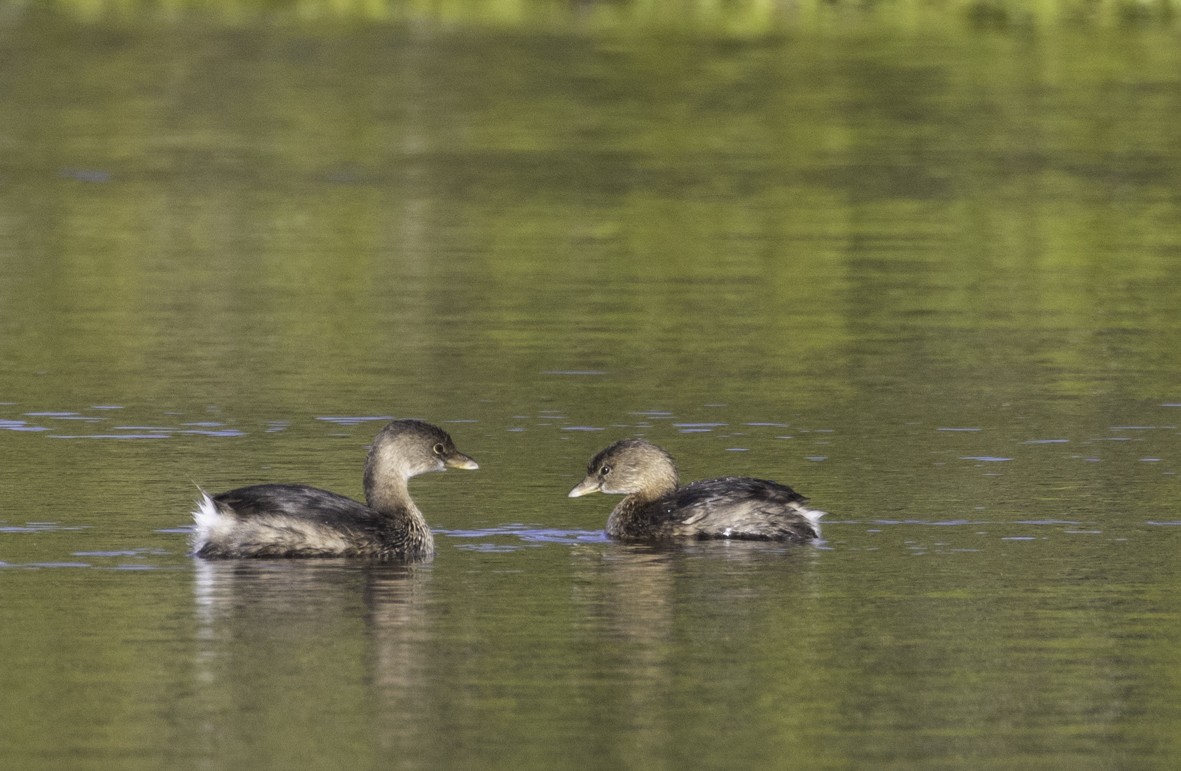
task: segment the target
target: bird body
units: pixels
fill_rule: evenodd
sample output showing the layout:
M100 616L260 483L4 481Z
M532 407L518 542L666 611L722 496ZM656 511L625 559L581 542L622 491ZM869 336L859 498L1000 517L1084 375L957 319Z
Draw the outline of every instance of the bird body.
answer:
M376 437L368 455L364 475L366 503L311 486L294 484L258 484L214 495L203 493L193 514L196 525L193 542L195 555L206 558L278 557L363 557L379 559L429 557L434 552L434 541L424 517L410 497L407 480L420 474L452 468L477 469L477 462L457 450L448 434L434 425L416 420L396 420L387 425Z
M787 486L776 482L746 477L725 477L700 481L680 487L674 460L663 449L642 439L625 439L615 443L596 455L588 465L586 478L570 492L570 498L600 492L626 495L609 516L606 531L609 536L625 540L647 540L673 538L723 538L804 542L820 537L819 520L825 513L806 507L806 498Z

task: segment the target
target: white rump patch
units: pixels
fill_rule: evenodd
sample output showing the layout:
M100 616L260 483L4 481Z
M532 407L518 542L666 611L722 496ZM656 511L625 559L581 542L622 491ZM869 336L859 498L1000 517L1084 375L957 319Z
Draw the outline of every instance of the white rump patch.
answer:
M828 513L820 510L810 509L798 504L797 504L796 507L797 511L808 519L815 525L819 525L819 520Z
M222 539L232 530L235 523L222 512L210 496L202 491L202 497L192 515L196 525L196 529L193 538L193 551L200 550L208 541Z

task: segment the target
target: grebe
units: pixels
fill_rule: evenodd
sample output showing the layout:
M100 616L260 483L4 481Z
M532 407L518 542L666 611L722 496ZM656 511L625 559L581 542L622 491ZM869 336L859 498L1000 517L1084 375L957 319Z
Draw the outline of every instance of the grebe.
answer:
M680 487L676 467L671 455L645 439L621 439L597 454L589 463L586 478L569 492L569 497L578 497L595 492L627 496L612 510L605 530L610 537L628 540L649 540L667 538L723 538L804 542L820 537L819 520L825 513L804 506L807 499L787 486L775 482L744 477L728 477L699 481Z
M452 468L478 469L476 461L457 450L450 436L437 426L418 420L394 420L378 433L368 454L364 472L365 504L332 492L305 485L281 484L258 484L211 496L204 493L193 514L197 526L193 540L194 555L206 558L285 557L313 557L424 558L433 554L435 544L427 523L409 495L408 480L420 474Z

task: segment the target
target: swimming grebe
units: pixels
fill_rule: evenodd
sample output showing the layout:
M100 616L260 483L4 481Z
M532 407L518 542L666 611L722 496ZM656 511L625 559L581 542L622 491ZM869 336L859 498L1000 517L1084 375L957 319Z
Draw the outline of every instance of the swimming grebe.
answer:
M193 546L195 555L206 558L283 557L321 557L424 558L434 553L434 542L427 523L409 496L408 479L420 474L452 468L478 469L476 461L456 449L450 436L437 426L418 420L394 420L378 433L368 454L364 472L365 505L341 495L306 485L264 484L245 487L212 496L204 493L193 514L196 524Z
M596 455L589 463L586 478L569 492L569 497L578 497L595 492L627 495L611 513L606 526L607 535L615 538L633 540L683 537L807 541L820 537L819 520L825 513L804 507L805 498L787 486L769 481L743 477L728 477L699 481L680 487L676 467L671 456L661 448L643 439L625 439L614 443Z

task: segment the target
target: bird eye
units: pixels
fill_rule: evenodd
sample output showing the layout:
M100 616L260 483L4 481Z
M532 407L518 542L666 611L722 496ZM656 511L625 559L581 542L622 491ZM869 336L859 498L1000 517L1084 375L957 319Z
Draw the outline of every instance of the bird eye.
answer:
M612 467L608 464L604 464L599 471L599 476L604 477L608 475L612 471Z
M433 448L433 452L437 455L441 456L445 455L446 451L444 444L440 443L436 443Z

